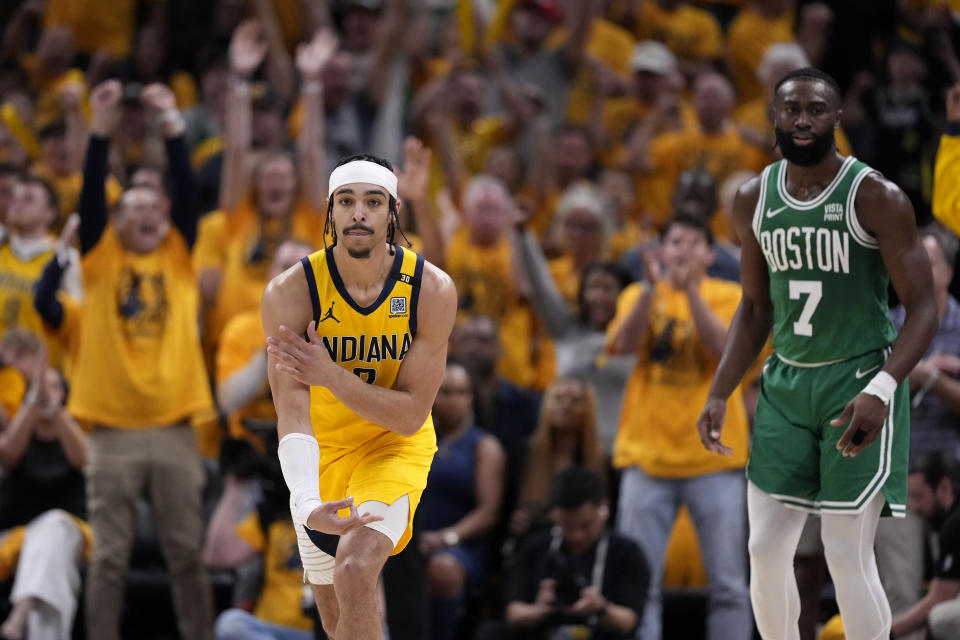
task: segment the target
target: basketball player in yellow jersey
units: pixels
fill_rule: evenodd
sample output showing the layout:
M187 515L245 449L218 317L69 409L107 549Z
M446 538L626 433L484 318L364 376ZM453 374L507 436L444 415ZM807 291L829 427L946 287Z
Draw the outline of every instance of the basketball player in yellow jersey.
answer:
M410 527L436 448L430 410L444 374L447 344L456 316L457 295L449 275L393 242L398 223L397 179L389 162L366 154L344 159L330 175L327 225L332 227L333 244L270 281L262 300L262 317L268 341L269 378L278 416L279 456L284 477L291 493L291 512L297 530L306 581L310 582L327 635L336 640L368 640L381 638L382 622L375 595L378 576L388 556L403 549L410 537Z

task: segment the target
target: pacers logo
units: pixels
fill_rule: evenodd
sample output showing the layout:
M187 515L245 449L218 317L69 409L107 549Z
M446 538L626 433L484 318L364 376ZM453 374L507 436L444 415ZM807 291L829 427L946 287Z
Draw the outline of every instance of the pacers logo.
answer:
M159 273L139 273L128 267L121 272L117 280L116 297L117 312L127 337L158 337L163 333L169 312L168 299L163 275Z

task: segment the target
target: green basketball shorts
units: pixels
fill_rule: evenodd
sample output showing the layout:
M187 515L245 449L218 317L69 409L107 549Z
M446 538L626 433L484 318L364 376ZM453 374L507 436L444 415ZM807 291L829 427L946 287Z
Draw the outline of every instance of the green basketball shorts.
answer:
M817 513L858 513L880 490L886 501L882 515L905 516L909 444L909 389L906 381L900 385L888 407L887 419L878 438L854 458L844 458L835 446L848 426L831 426L829 422L839 416L847 405L867 384L884 363L887 350L880 350L834 364L806 367L789 364L774 354L765 363L761 379L761 389L751 441L751 452L747 470L748 479L762 490L790 507Z

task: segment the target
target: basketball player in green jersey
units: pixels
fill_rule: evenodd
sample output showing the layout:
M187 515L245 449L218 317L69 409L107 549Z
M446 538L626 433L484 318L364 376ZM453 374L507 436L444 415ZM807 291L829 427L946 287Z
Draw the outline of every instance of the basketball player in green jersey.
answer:
M932 287L931 268L918 236L911 203L900 189L863 163L837 154L833 138L840 119L841 92L831 76L810 67L788 74L776 87L772 105L776 140L784 157L739 189L734 206L734 224L742 245L741 279L743 292L698 429L705 447L721 455L731 451L721 440L726 401L760 351L772 327L774 352L764 367L747 471L750 530L751 599L759 631L764 639L798 640L799 597L793 569L794 552L808 513L820 514L825 553L848 640L872 640L889 637L891 613L879 579L872 548L880 513L903 517L905 511L909 428L909 389L903 381L924 353L936 329L937 310ZM891 281L906 310L906 320L898 337L887 313L887 284Z

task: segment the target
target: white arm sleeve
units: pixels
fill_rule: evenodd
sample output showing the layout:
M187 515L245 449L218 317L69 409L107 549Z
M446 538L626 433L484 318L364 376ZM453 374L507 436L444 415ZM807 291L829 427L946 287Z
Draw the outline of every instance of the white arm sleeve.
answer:
M290 491L290 504L291 514L295 523L305 525L311 512L322 504L319 494L319 446L314 436L301 433L289 433L279 441L278 454L284 479Z
M267 380L267 358L266 349L258 351L244 367L234 372L221 382L216 385L216 397L222 411L228 415L250 403L258 397Z

